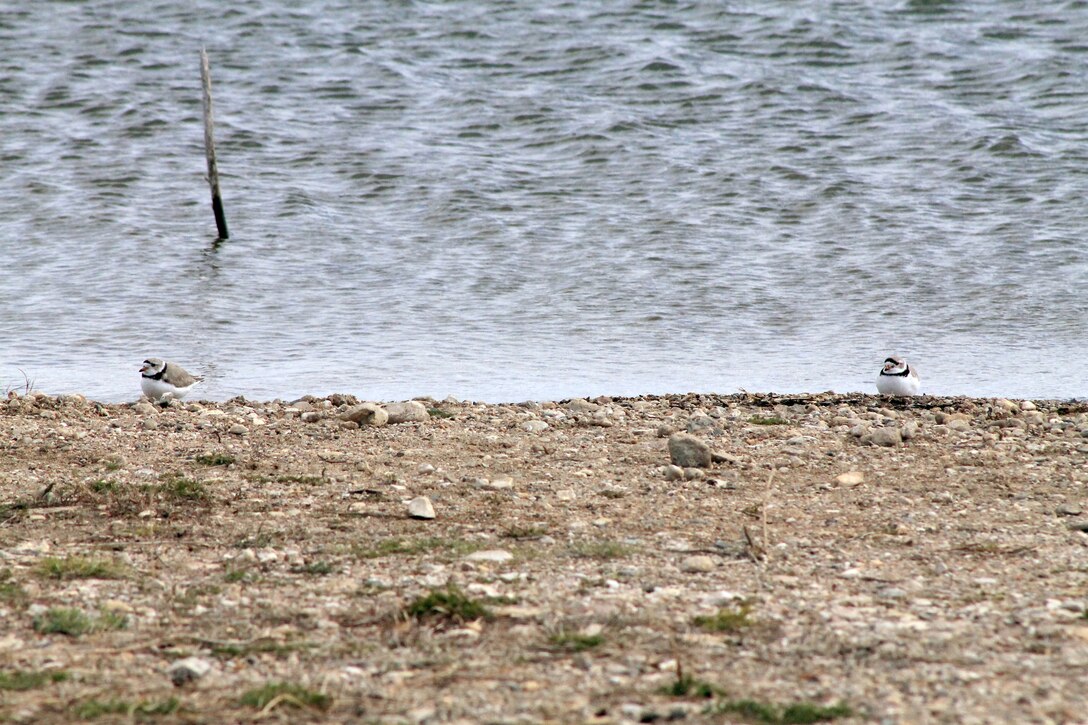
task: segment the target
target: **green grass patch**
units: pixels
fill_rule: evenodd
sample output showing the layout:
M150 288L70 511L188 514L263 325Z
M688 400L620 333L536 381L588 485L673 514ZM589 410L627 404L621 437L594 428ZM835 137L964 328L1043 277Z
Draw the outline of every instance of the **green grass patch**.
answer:
M206 500L209 496L203 482L180 475L167 475L162 478L158 487L158 492L169 498L189 501L200 500Z
M84 720L90 720L109 715L121 715L131 718L146 718L169 715L176 713L180 707L180 701L174 697L160 701L144 701L132 702L116 698L105 700L92 699L76 705L71 712L78 718Z
M548 534L548 530L544 528L535 526L512 526L503 532L502 537L517 540L533 540L541 538Z
M111 472L118 471L123 467L123 463L118 459L109 459L105 464L105 470Z
M227 569L224 574L224 581L228 583L250 583L255 582L259 577L246 567L239 567L241 568Z
M115 492L117 489L117 485L115 481L107 479L98 479L90 484L91 491L96 494L103 495L109 494Z
M209 466L228 466L235 463L235 458L229 454L221 453L213 454L202 454L195 456L195 462L202 465Z
M73 637L77 637L87 634L104 631L120 630L127 627L127 618L123 615L107 611L100 612L99 616L94 619L79 609L54 607L33 618L33 629L41 634L61 634Z
M13 670L15 671L0 671L0 690L15 691L24 691L38 688L47 684L65 681L69 677L67 672L60 670L30 672L28 671Z
M260 710L273 709L279 705L296 708L310 708L323 711L327 710L332 704L332 697L310 690L300 685L286 682L268 683L262 687L249 690L242 695L240 701L242 705L255 708Z
M790 425L789 421L783 418L775 416L753 416L749 418L749 424L756 425L770 426L777 425Z
M417 598L404 609L405 614L418 620L429 619L436 619L461 622L479 619L490 619L493 615L485 604L466 595L457 587L452 585L443 590L433 590L426 595Z
M711 712L734 715L750 722L765 723L773 725L805 725L854 716L852 709L842 703L832 706L822 706L810 703L799 703L783 706L751 700L730 701L717 702L709 708Z
M306 651L317 646L307 642L287 642L270 639L260 639L254 641L239 643L210 643L210 650L213 656L228 659L246 657L256 654L270 654L280 658L286 657L292 653Z
M458 539L429 538L410 540L393 538L381 540L372 546L353 546L351 552L356 558L369 559L400 555L418 555L428 553L437 553L454 556L463 556L480 549L483 545Z
M703 616L696 616L693 620L694 625L708 631L713 632L736 633L753 626L755 623L750 616L752 606L750 602L744 602L735 608L721 608L715 615Z
M17 582L12 579L12 572L10 568L0 569L0 601L10 604L17 604L23 602L28 598L26 592Z
M335 569L334 565L327 561L314 561L306 564L299 569L300 572L312 576L324 576L332 573Z
M710 683L700 680L689 674L678 670L676 679L672 683L661 688L661 693L672 697L685 698L694 697L708 699L722 694L722 689Z
M106 559L97 559L80 556L71 556L66 558L46 557L40 561L37 568L38 574L43 577L62 580L83 579L120 579L126 577L126 568L117 561Z
M292 483L314 485L328 482L327 478L321 476L307 475L286 475L277 477L276 481L280 483Z
M427 411L429 416L442 419L447 419L455 417L456 414L436 408L428 408Z
M586 558L606 560L624 558L636 552L636 548L612 541L603 540L577 543L571 547L571 554L578 558Z

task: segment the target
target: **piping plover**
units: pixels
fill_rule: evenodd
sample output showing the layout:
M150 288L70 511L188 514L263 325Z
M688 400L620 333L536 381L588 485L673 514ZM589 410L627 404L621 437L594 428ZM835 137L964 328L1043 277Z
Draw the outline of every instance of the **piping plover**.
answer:
M170 399L182 399L196 385L204 379L192 375L176 364L167 362L157 358L149 358L144 361L140 369L141 375L141 387L144 394L154 402L165 402Z
M883 395L900 396L910 396L917 395L920 387L920 381L917 371L900 358L892 356L885 359L883 367L878 376L876 383L879 393Z

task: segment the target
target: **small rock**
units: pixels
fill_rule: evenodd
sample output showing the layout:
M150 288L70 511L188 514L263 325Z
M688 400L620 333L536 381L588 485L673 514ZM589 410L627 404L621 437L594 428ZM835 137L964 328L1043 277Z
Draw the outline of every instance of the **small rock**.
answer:
M387 403L384 408L388 415L387 423L392 424L411 422L425 422L429 420L429 414L425 405L418 401Z
M674 481L681 480L684 476L684 470L678 466L670 464L664 467L664 478L668 481Z
M864 474L859 471L850 471L837 476L835 480L839 485L850 486L854 486L859 485L864 482L865 478Z
M592 413L598 410L600 407L599 405L577 397L569 402L566 407L573 412L578 413Z
M465 557L467 561L501 563L508 561L514 558L511 552L504 550L482 550L470 554Z
M1031 401L1022 401L1019 406L1022 411L1033 411L1037 410L1037 406Z
M159 428L158 421L154 418L145 418L141 423L141 427L145 430L153 430Z
M705 414L698 414L691 417L688 422L686 428L689 433L693 433L702 430L714 427L716 423L715 419Z
M901 436L904 441L917 437L919 429L918 423L915 421L909 421L903 425L900 430Z
M1058 515L1077 516L1083 513L1083 507L1077 504L1072 504L1066 503L1058 506L1056 512Z
M513 479L510 477L498 477L486 483L483 487L490 490L508 490L513 488Z
M134 412L140 415L151 415L155 413L155 409L154 406L146 402L139 402L133 408Z
M692 435L684 433L676 433L668 438L668 449L672 463L683 468L695 467L700 468L708 468L711 464L712 460L710 447L705 443Z
M233 424L228 430L229 433L235 435L243 436L248 433L248 429L244 425L240 424Z
M540 420L529 420L522 424L522 429L531 433L540 433L549 428L549 424L547 422Z
M700 468L689 467L682 470L685 480L700 480L705 477L705 473Z
M389 414L383 407L369 402L360 404L349 409L340 416L341 420L345 420L357 423L361 426L366 425L378 427L386 425L389 421ZM302 417L305 422L306 417L305 412Z
M850 434L854 437L861 438L869 432L869 426L863 423L859 423L850 428Z
M738 456L718 451L712 451L711 457L713 463L723 463L738 464L741 460Z
M322 415L320 412L314 411L307 411L300 414L300 420L305 423L314 423L322 419Z
M713 571L717 565L713 557L706 555L693 555L684 559L681 564L681 570L690 573L703 573Z
M871 439L874 444L880 446L897 446L901 444L903 439L899 428L879 428L871 432Z
M421 474L428 474L433 473L436 469L432 464L426 463L421 463L417 468L417 472Z
M189 657L174 662L167 670L168 675L175 686L181 686L189 682L194 681L203 677L211 671L212 667L211 663L203 659L196 657Z
M410 501L408 505L408 512L410 517L418 519L434 519L436 516L432 503L428 497L424 496L420 496Z
M677 432L677 428L667 423L663 423L658 425L655 432L656 436L660 438L666 438Z
M278 562L281 558L279 552L271 548L263 548L255 552L256 557L258 562L262 564L270 564Z
M970 424L966 419L959 418L948 421L947 426L951 430L962 432L969 431L970 429Z
M571 487L566 489L561 489L556 492L556 498L561 501L572 501L576 499L576 495L575 491Z

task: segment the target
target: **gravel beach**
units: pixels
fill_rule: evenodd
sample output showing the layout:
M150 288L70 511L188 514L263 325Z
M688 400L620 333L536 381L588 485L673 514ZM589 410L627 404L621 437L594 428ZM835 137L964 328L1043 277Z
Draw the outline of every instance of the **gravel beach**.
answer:
M369 404L346 395L267 402L99 404L83 397L32 394L0 400L0 720L15 722L359 722L368 723L1087 722L1088 703L1088 403L851 395L680 395L497 405L452 400Z

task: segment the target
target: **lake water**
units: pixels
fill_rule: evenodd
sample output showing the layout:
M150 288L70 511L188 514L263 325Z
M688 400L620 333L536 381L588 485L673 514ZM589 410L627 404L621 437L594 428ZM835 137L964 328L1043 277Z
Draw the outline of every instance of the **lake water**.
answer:
M208 377L201 396L267 398L345 392L374 400L446 395L491 401L693 391L870 391L884 356L899 352L917 365L928 393L1068 398L1088 393L1088 4L980 2L309 2L6 2L0 9L0 387L22 387L25 374L46 393L77 392L110 402L137 398L140 361L158 355ZM217 149L230 239L216 245L203 157L199 48L209 51L214 85Z

